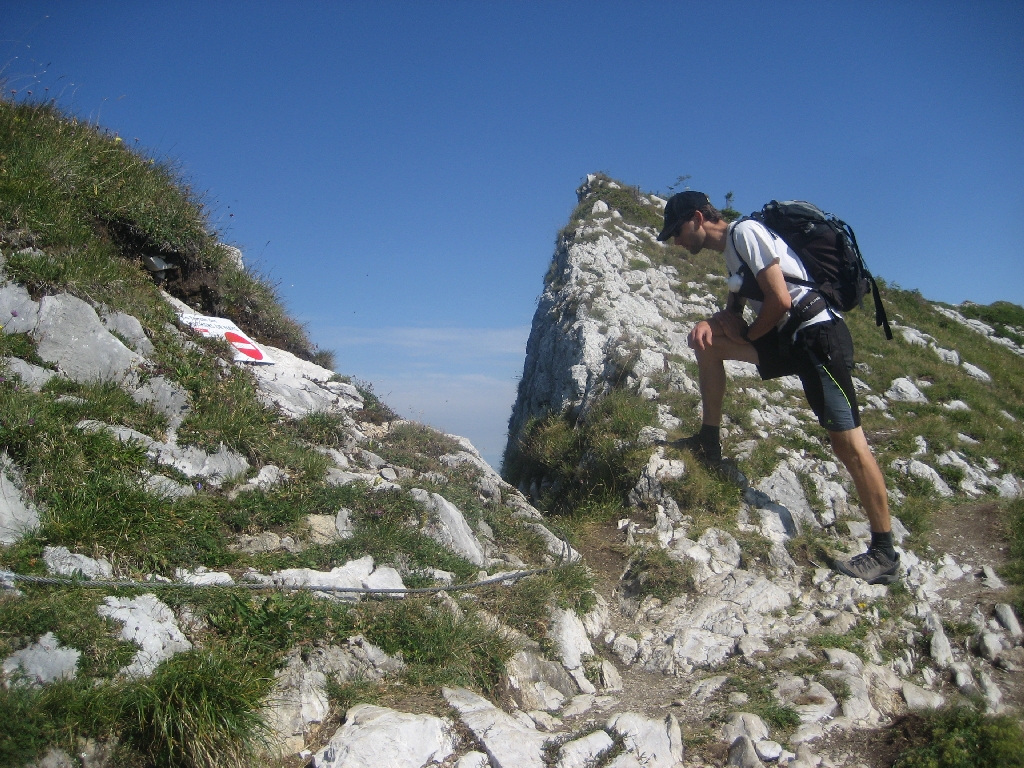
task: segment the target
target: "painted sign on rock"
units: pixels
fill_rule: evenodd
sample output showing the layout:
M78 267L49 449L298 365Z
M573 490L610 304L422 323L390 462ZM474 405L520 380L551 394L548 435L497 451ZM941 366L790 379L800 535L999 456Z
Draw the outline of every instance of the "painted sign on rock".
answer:
M235 350L234 362L273 364L272 360L261 350L259 346L231 321L227 319L194 314L180 314L181 321L205 336L225 338Z

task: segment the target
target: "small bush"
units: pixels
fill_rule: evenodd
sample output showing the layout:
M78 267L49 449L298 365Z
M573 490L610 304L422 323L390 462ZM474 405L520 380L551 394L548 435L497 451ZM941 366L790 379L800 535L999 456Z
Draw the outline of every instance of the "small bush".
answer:
M596 502L622 501L635 485L652 449L636 443L641 427L653 425L656 420L656 405L625 389L613 389L602 397L581 417L576 419L569 415L551 415L528 425L519 443L506 458L505 476L513 485L533 479L544 480L543 498L538 501L543 507L557 514L569 514Z
M582 615L592 609L596 602L593 586L593 577L584 565L578 563L520 580L510 587L494 587L481 595L481 605L501 617L503 622L539 641L547 638L548 606L555 605Z
M225 653L202 650L181 653L160 665L150 678L109 687L105 692L112 700L107 703L116 713L121 739L143 753L157 768L215 768L251 765L254 757L265 744L266 727L261 718L261 706L272 685L272 679L245 659Z
M470 612L460 617L423 599L406 598L400 601L368 605L360 611L355 629L392 656L400 652L407 665L406 678L413 685L447 686L465 686L491 693L497 689L507 661L516 650L515 643L509 638L491 629L475 614Z
M689 562L681 563L672 559L662 548L650 547L636 552L632 558L628 569L623 579L631 584L630 592L642 597L650 595L665 603L685 592L693 592L695 588L692 570L692 566Z
M996 766L1003 768L1021 768L1024 764L1024 735L1019 722L1006 715L992 717L983 715L968 707L963 707L918 716L918 722L913 724L915 745L906 751L897 759L894 768L990 768ZM909 724L903 723L909 729Z

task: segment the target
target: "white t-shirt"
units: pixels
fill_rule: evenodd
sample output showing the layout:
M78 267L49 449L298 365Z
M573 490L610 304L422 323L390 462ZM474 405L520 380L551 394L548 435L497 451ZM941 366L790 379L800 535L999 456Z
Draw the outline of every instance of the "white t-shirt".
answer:
M755 276L772 264L779 264L784 276L808 281L812 279L797 255L782 239L756 220L749 219L730 224L727 230L724 257L731 276L737 274L745 262ZM839 314L825 309L799 326L798 330L811 325L829 320L833 317L840 318ZM811 290L802 285L786 282L794 306ZM749 304L756 313L760 312L762 302L749 300ZM788 312L778 323L777 328L781 329L789 319Z

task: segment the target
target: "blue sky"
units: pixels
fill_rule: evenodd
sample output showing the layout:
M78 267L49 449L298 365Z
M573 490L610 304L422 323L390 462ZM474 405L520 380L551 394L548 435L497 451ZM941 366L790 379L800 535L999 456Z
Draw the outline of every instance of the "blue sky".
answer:
M557 232L567 221L581 177L598 170L649 191L665 190L680 174L719 203L732 190L737 208L749 212L770 199L807 198L852 224L874 273L935 300L1024 303L1024 248L1017 236L1024 219L1024 5L1019 2L431 2L70 2L0 2L0 60L9 89L56 95L61 106L161 155L176 158L195 187L207 191L222 237L242 248L248 261L278 283L287 305L320 346L336 349L338 370L369 382L400 413L469 437L497 464L530 323Z

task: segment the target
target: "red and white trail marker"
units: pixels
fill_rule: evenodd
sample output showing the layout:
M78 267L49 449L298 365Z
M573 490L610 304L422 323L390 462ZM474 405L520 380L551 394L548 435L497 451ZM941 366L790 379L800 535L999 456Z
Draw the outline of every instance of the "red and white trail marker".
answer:
M235 351L234 362L273 364L272 360L261 350L257 344L232 322L226 319L195 314L180 314L180 318L182 322L188 325L204 336L224 338L231 344Z

